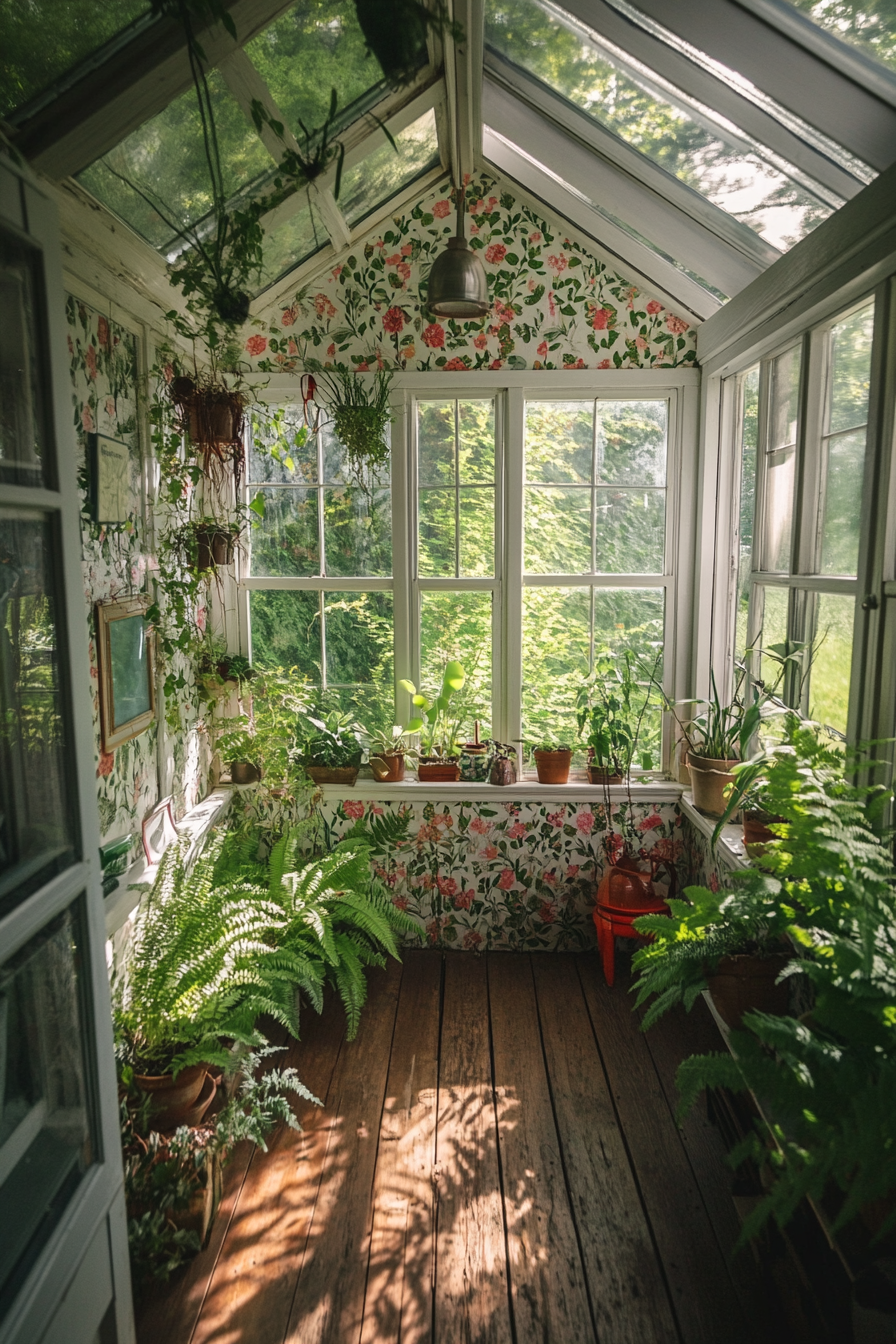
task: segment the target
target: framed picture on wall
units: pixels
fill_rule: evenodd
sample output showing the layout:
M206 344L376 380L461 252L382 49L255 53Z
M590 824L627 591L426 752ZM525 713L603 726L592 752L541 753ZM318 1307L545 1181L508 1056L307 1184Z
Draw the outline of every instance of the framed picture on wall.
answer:
M121 744L145 731L155 718L155 695L152 636L146 617L148 599L143 595L96 604L96 618L100 711L103 750L109 752Z
M130 474L130 451L127 444L98 433L88 435L89 473L89 500L93 521L98 524L127 522L133 504Z

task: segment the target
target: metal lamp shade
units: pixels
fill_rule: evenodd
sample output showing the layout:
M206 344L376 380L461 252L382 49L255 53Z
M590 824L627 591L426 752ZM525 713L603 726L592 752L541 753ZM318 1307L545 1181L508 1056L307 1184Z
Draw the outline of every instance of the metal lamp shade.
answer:
M466 319L481 318L489 312L491 305L489 300L486 275L481 260L469 247L464 238L455 236L448 240L447 249L435 260L430 273L428 293L428 306L433 315L445 318Z

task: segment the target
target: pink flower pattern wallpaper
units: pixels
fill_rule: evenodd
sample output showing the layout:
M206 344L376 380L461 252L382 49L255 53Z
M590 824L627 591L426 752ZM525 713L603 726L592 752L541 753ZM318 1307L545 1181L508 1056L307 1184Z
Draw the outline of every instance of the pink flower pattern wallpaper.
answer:
M454 207L447 179L417 204L383 224L340 265L305 286L245 340L245 351L254 369L268 372L301 370L308 358L363 371L386 367L419 371L458 372L473 369L616 369L690 365L696 360L695 325L610 269L575 241L553 229L488 175L480 175L466 184L467 238L484 263L492 305L490 315L478 322L435 321L426 315L421 299L432 263L454 232Z
M565 950L595 946L592 917L595 886L605 868L607 851L617 858L627 836L631 852L643 859L649 853L662 855L676 864L680 881L688 881L689 830L676 803L636 803L629 818L627 801L614 808L609 829L603 803L576 800L573 794L567 803L453 801L405 803L356 799L320 803L325 844L333 844L361 818L403 806L410 813L409 844L391 852L378 870L396 905L410 914L419 927L419 941L427 945L474 951L497 949L524 951Z

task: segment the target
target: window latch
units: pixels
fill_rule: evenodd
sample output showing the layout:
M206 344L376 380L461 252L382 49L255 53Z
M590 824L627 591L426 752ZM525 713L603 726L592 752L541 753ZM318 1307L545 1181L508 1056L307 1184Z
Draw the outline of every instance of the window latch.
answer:
M879 601L877 595L873 593L868 593L864 598L861 604L862 610L869 611L877 610L879 606Z

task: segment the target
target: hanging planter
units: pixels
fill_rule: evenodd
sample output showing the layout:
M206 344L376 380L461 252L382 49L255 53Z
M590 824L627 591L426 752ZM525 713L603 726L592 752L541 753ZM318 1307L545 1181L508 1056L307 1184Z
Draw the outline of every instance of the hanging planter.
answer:
M336 368L332 370L315 367L316 389L323 393L324 404L331 417L334 433L346 450L349 472L363 488L367 488L370 477L379 475L388 465L391 451L387 435L391 417L390 397L391 375L387 370L379 370L372 385L346 369Z
M180 428L201 457L203 472L219 488L231 470L238 492L244 465L244 444L243 440L245 396L241 391L229 388L223 383L197 376L182 375L172 379L168 387L169 396L177 409Z
M242 531L236 524L223 524L210 520L186 524L177 534L177 544L187 565L199 573L204 573L233 563L236 545Z

